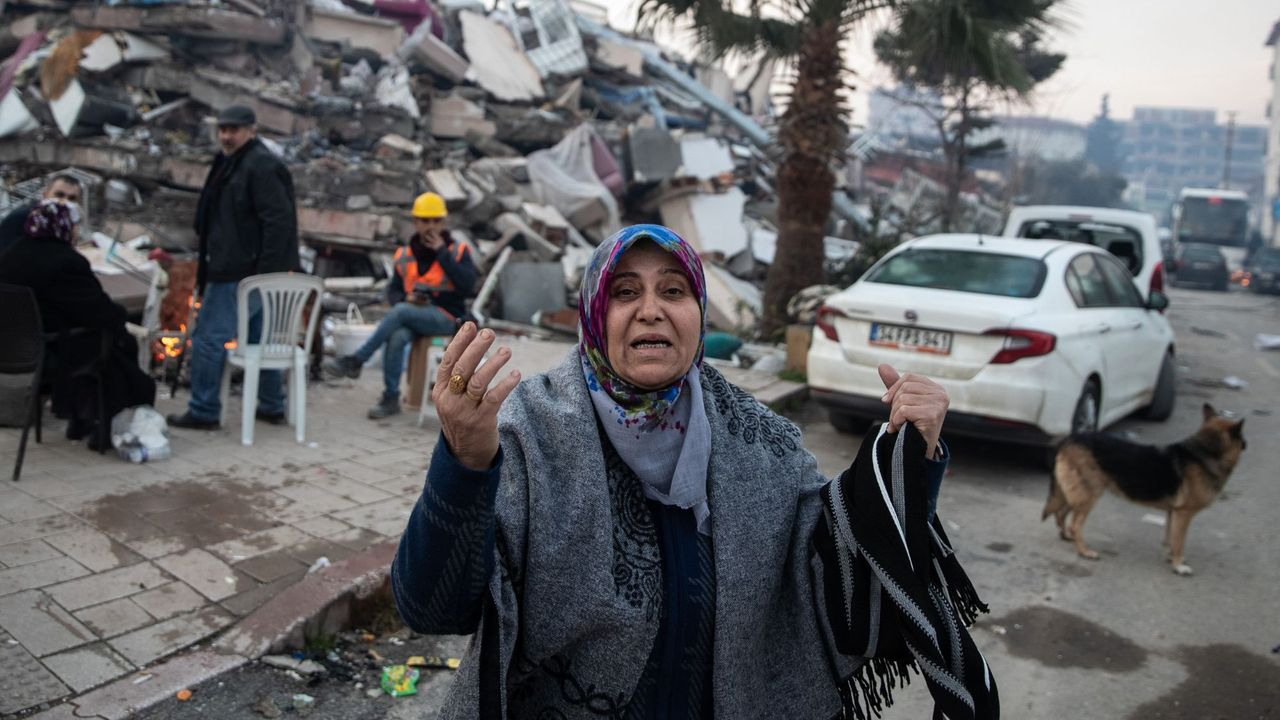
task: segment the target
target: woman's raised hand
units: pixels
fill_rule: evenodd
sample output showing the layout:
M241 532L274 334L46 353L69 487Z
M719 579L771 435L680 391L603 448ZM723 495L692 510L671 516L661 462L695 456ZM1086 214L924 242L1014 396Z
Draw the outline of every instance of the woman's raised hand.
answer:
M945 389L927 377L911 373L901 374L889 364L881 364L877 369L881 379L887 389L881 400L890 405L889 432L895 432L907 423L913 424L926 440L926 457L933 458L936 450L941 430L949 404L949 399Z
M512 355L508 348L500 347L487 362L480 364L495 339L494 331L487 329L478 332L475 323L469 322L463 324L445 350L431 395L437 409L445 439L455 458L465 467L475 470L489 469L500 449L496 415L502 403L520 381L519 370L512 370L493 385L495 377Z

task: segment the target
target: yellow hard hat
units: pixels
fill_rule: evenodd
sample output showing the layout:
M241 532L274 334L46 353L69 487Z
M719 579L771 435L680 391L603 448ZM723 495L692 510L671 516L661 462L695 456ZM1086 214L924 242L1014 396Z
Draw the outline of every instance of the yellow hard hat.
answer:
M412 216L416 218L446 218L448 214L445 202L441 195L431 192L427 192L417 196L413 204L412 211Z

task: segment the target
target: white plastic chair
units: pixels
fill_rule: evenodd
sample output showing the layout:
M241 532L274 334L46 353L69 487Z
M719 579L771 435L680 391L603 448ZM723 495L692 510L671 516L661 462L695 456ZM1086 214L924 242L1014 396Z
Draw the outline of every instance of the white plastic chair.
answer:
M307 365L315 328L320 314L323 280L318 277L297 273L273 273L248 277L241 281L237 289L237 325L236 346L228 351L221 387L222 412L224 423L230 391L231 366L244 369L242 424L242 444L252 445L260 371L265 370L289 371L287 419L295 428L297 443L304 442L305 426ZM258 342L249 343L249 304L251 293L260 293L262 305L262 327ZM303 331L303 317L309 308L309 318Z

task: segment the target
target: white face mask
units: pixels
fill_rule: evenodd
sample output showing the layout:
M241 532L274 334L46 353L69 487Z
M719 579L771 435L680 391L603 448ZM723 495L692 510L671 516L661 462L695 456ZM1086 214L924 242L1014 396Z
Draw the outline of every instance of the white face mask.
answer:
M79 204L74 202L62 202L68 208L70 219L73 225L78 225L82 219L82 212Z

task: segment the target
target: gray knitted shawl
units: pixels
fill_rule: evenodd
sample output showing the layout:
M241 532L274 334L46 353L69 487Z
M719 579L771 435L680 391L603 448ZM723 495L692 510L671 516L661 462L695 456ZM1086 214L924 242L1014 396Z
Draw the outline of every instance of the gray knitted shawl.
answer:
M605 465L617 455L604 449L575 348L556 370L524 380L503 405L499 420L503 460L496 509L498 555L480 625L450 691L440 718L622 717L656 640L662 592L661 558L651 519L639 492L628 492L615 478L632 474ZM700 378L711 435L708 482L716 590L713 665L714 715L721 718L830 718L841 709L837 683L856 669L861 659L838 656L823 612L821 566L809 541L822 513L820 490L829 481L818 472L814 457L800 446L800 430L733 385L708 364Z

